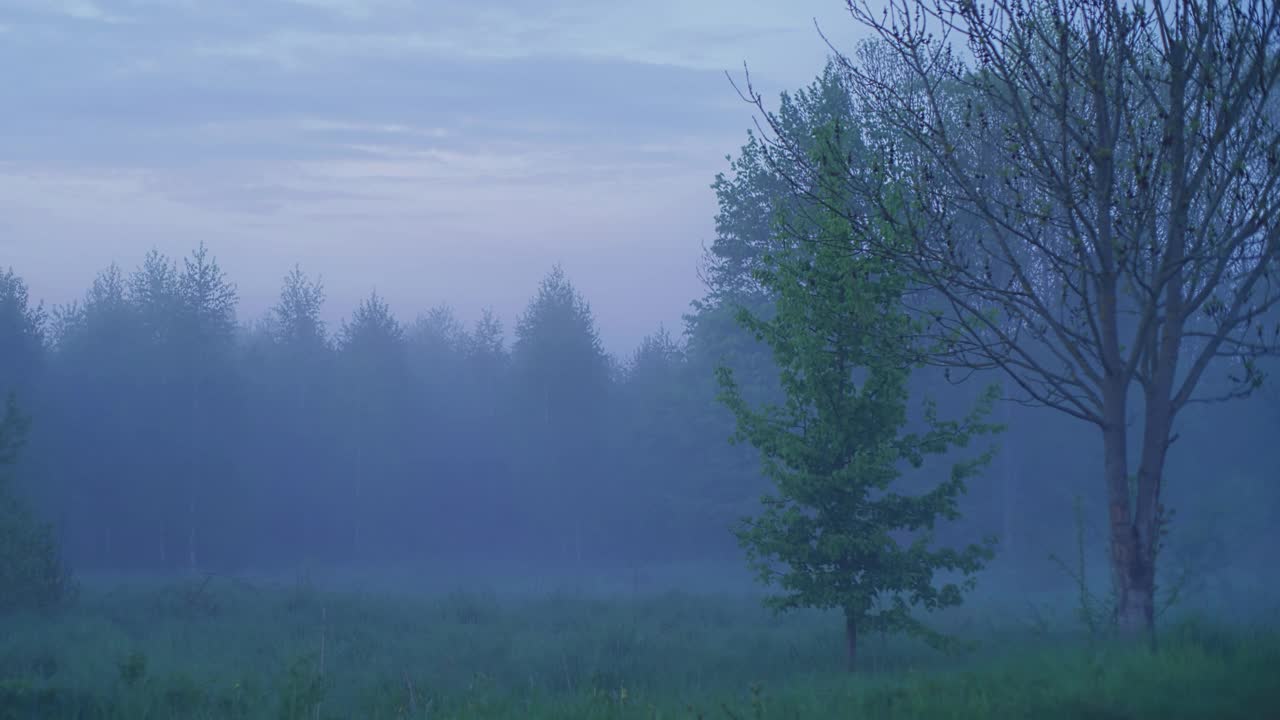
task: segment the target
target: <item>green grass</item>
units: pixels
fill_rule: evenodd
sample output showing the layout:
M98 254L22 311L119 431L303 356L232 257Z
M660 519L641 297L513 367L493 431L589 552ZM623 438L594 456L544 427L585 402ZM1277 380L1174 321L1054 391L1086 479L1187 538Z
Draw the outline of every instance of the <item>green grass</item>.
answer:
M1273 627L1225 627L1188 619L1162 629L1159 651L1090 641L1052 623L989 606L952 614L941 622L967 644L959 653L943 654L902 639L867 638L858 675L843 672L838 620L822 612L773 617L749 597L673 593L609 598L573 592L502 596L477 591L432 595L322 592L309 585L253 585L217 578L168 583L90 584L73 607L55 614L0 618L0 720L38 718L222 718L793 718L1280 718L1280 636Z

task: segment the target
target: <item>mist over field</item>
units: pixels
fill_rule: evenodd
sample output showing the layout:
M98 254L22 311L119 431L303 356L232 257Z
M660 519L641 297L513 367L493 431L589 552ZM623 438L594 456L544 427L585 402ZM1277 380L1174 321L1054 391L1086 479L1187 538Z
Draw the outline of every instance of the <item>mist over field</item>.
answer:
M0 437L0 718L873 717L1262 717L1277 711L1280 515L1280 126L1280 12L1264 1L1161 3L1168 15L1116 3L995 1L990 23L956 3L907 3L887 17L878 3L681 3L417 4L383 0L272 0L249 7L133 1L35 2L0 2L0 52L9 100L0 122Z

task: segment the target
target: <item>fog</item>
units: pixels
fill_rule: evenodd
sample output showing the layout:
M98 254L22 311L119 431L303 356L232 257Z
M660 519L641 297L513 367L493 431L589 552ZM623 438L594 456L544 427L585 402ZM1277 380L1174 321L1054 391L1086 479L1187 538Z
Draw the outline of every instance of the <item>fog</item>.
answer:
M565 1L533 11L351 2L269 2L236 12L203 6L100 2L11 4L1 17L10 69L39 61L43 72L17 83L1 132L3 207L0 379L36 420L21 484L57 529L76 571L199 572L396 571L417 578L608 575L638 579L640 568L712 565L749 588L731 529L768 488L751 447L729 444L734 419L717 400L716 366L737 366L762 398L776 394L768 350L732 321L733 308L745 298L769 219L734 193L754 181L723 160L741 147L754 116L722 73L750 56L756 85L768 93L807 85L823 64L814 19L838 40L859 37L837 8L815 1L807 13L752 6L613 10ZM1081 497L1100 573L1105 545L1097 431L1047 410L1004 403L998 460L971 486L955 538L1000 537L999 567L1071 584L1046 557L1074 546L1073 498ZM1193 562L1196 573L1246 576L1275 536L1277 456L1265 442L1280 428L1280 401L1268 388L1246 401L1188 410L1170 465L1169 506L1179 510L1168 567ZM959 411L994 374L956 385L926 371L917 392Z
M0 123L0 264L20 267L36 298L52 304L72 300L110 262L133 268L152 247L177 257L204 240L237 282L246 321L262 314L274 301L280 277L296 263L327 280L332 326L374 287L405 313L448 301L470 322L487 304L512 323L531 288L550 265L562 262L593 301L609 350L623 355L661 321L674 327L697 290L700 246L712 239L715 201L708 184L752 122L723 74L750 58L774 92L811 80L826 54L811 24L817 16L839 29L842 11L820 0L775 7L732 3L492 3L438 2L270 0L234 8L208 3L114 0L31 2L0 2L0 77L7 91Z
M238 316L234 279L219 267L215 249L201 246L179 259L152 252L137 268L106 267L78 301L46 309L26 299L22 277L11 271L0 282L4 324L3 376L36 421L21 471L22 486L57 529L69 565L82 573L293 575L399 578L417 587L589 585L606 581L616 588L699 586L751 587L731 530L769 488L750 445L730 443L734 418L717 400L714 367L727 362L752 381L754 397L776 397L769 350L723 316L726 310L711 296L678 327L658 329L628 354L606 353L589 301L560 267L549 268L513 325L491 314L465 324L447 307L398 309L374 293L327 325L324 284L297 268L282 280L278 301L262 318ZM1009 402L998 407L998 420L1007 425L996 461L970 485L961 519L942 530L953 543L998 536L997 581L1028 591L1069 590L1072 582L1048 556L1073 557L1077 529L1072 502L1082 500L1091 560L1105 585L1105 537L1097 430L1053 411ZM1266 389L1243 403L1195 406L1183 416L1170 464L1167 505L1176 511L1163 571L1194 576L1197 586L1263 581L1277 537L1277 458L1269 442L1280 428L1280 402ZM937 399L944 414L960 415L985 383L982 377L958 384L926 371L915 382L920 398ZM907 476L921 487L941 479L948 467L940 465Z
M800 241L786 233L805 206L767 148L768 122L740 95L749 58L752 86L815 158L821 132L863 121L814 21L836 46L865 38L838 2L511 3L266 0L249 5L134 0L0 1L0 357L0 479L0 700L40 717L73 716L93 698L128 717L256 717L279 704L287 717L434 717L426 686L465 716L498 717L459 698L499 697L516 717L537 692L621 709L641 689L682 712L704 690L756 704L760 677L782 687L856 653L852 603L818 602L782 621L760 607L770 591L737 533L766 507L777 476L728 403L728 376L751 407L787 407L782 357L741 316L773 317L781 304L773 265ZM930 492L958 475L952 464L989 449L991 461L965 480L954 518L943 502L875 536L885 547L909 539L949 548L990 542L995 554L978 570L941 562L928 584L974 575L962 602L939 602L943 627L1001 650L1081 651L1070 672L1147 667L1152 655L1102 655L1098 618L1114 578L1116 503L1108 498L1101 427L1036 402L999 370L909 361L905 431L927 435L943 420L965 417L994 384L993 432L923 460L905 451L890 463L902 475L866 497ZM1202 396L1233 396L1242 370L1264 379L1228 402L1191 403L1177 413L1161 483L1155 626L1183 628L1171 668L1217 667L1217 634L1274 631L1280 597L1274 553L1280 545L1280 404L1274 348L1247 338L1222 352L1199 381ZM923 630L868 653L897 679L931 665L925 647L960 652ZM1143 450L1142 382L1129 378L1128 463ZM1227 673L1240 680L1280 646L1265 637ZM1183 379L1205 341L1192 332L1171 374ZM359 716L366 691L395 709ZM1057 363L1050 342L1020 359ZM1032 261L1041 288L1063 281ZM1147 317L1119 320L1126 338ZM1275 298L1256 314L1274 323Z

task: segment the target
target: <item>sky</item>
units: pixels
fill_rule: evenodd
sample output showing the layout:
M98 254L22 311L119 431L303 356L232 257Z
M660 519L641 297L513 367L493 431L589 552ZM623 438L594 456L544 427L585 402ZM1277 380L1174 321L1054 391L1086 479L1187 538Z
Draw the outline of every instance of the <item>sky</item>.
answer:
M739 98L724 73L740 77L744 61L768 95L807 84L821 69L828 51L814 25L843 41L855 33L840 0L0 0L0 267L12 266L48 306L75 300L112 261L131 270L152 247L177 258L204 241L239 287L242 320L258 318L274 303L283 276L296 264L323 281L328 295L327 318L335 325L375 289L404 320L444 302L468 321L489 305L510 327L551 265L559 262L593 307L607 349L622 356L661 324L676 332L690 301L701 294L697 265L714 232L715 199L710 185L753 128L752 108Z

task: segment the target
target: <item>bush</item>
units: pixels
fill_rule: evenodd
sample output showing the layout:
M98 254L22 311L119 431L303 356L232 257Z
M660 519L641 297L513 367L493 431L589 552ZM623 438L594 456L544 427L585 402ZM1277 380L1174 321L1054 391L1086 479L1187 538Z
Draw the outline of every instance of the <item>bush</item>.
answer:
M63 565L58 544L51 527L38 521L18 498L11 475L19 451L25 439L29 421L17 409L15 400L10 396L0 426L0 613L22 610L41 610L53 608L67 600L73 592L69 577Z
M62 564L58 545L50 526L37 522L18 500L7 493L0 497L0 613L24 609L48 609L63 603L71 594L70 580Z

